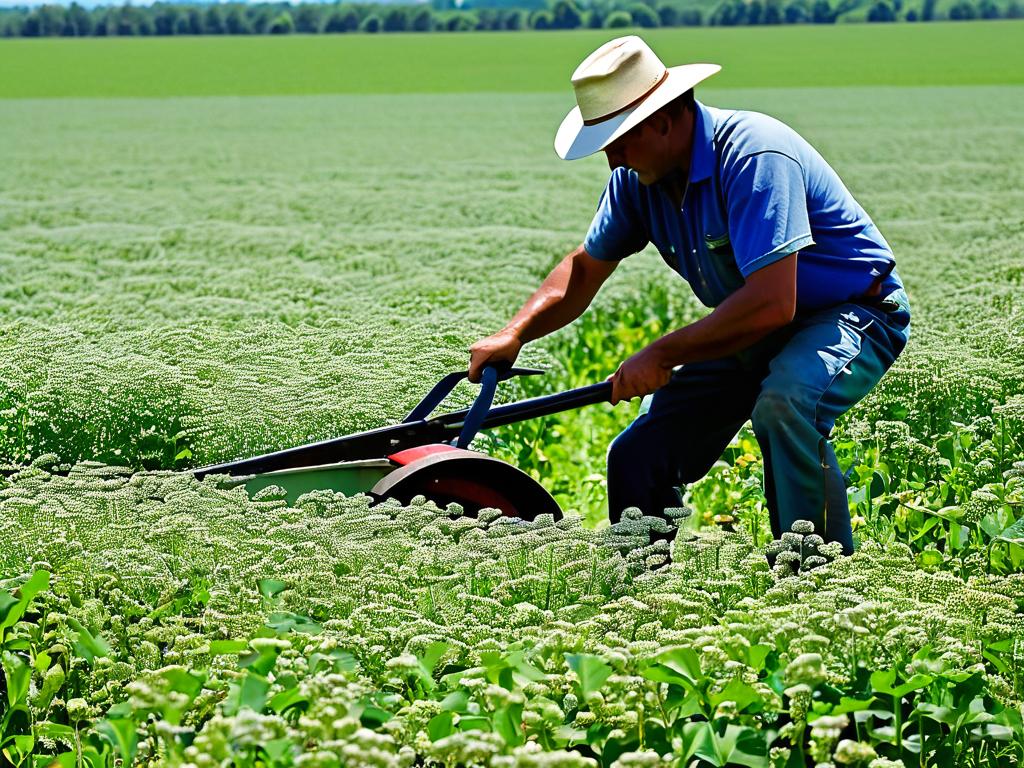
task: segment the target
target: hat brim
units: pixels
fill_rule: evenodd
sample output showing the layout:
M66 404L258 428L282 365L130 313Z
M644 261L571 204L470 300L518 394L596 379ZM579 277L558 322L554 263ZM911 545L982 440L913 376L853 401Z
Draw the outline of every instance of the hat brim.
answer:
M657 110L708 77L720 71L721 67L716 64L697 63L668 68L668 78L644 100L631 109L594 125L585 125L578 106L573 108L563 120L556 134L554 148L559 157L566 160L573 160L588 156L603 149L609 144Z

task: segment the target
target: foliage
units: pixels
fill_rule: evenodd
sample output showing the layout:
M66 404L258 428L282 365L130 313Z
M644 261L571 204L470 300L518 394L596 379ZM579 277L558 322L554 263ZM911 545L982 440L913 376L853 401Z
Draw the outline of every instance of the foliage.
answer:
M583 13L572 0L549 0L546 8L523 0L517 7L507 4L469 3L433 8L428 6L363 3L336 4L333 11L319 3L229 3L203 9L159 1L150 6L102 5L87 9L74 1L69 7L49 3L32 8L0 9L0 37L45 37L216 35L282 34L291 30L306 34L369 31L377 25L364 23L371 16L382 20L378 30L387 32L449 30L450 12L458 7L490 17L487 22L470 28L489 30L522 29L521 14L528 13L539 19L535 12L546 10L553 16L550 26L530 26L535 29L573 29L583 26ZM699 26L705 11L711 11L709 23L722 25L852 21L895 21L897 17L887 12L888 3L863 0L844 0L833 9L828 0L817 0L813 19L800 12L804 0L791 0L783 13L780 0L762 6L761 0L722 0L711 7L701 0L680 0L656 7L631 0L614 0L597 15L607 28L607 18L622 11L630 14L636 27ZM1020 18L1018 0L958 0L940 13L919 14L917 7L908 9L914 18L954 20ZM356 13L357 25L329 23L340 14L343 18ZM283 19L286 15L294 20L292 30Z
M679 762L698 757L711 765L784 766L807 755L819 763L851 753L994 768L1024 750L1019 707L1024 681L1013 639L1019 631L1020 577L940 578L916 568L908 547L867 545L857 554L795 575L770 571L764 557L741 534L695 534L684 526L675 537L672 567L648 570L665 562L664 542L646 545L650 520L628 513L621 524L597 533L581 527L579 518L525 522L484 514L476 520L418 499L408 507L317 491L288 507L272 488L253 498L212 478L202 483L174 473L137 473L84 463L59 476L37 466L16 474L0 496L0 574L13 574L0 593L0 630L8 704L0 735L8 755L58 755L101 767L119 759L145 764L280 764L374 750L393 763L525 765L529 755L608 766L632 753L667 754ZM27 560L33 563L31 577L14 575Z
M1024 366L1021 316L1019 87L987 89L879 89L870 116L849 90L759 90L728 97L796 124L836 167L895 247L914 310L911 345L875 391L844 418L834 435L857 527L858 553L829 563L811 531L767 543L757 444L744 429L706 480L689 487L671 553L646 537L655 522L629 510L617 526L599 529L606 442L635 415L635 406L593 407L489 436L487 445L547 482L574 515L525 523L416 503L406 508L320 492L289 507L273 488L253 498L212 478L204 483L167 471L393 423L441 374L465 365L467 344L504 322L560 256L579 241L608 172L599 159L566 168L550 157L551 115L563 113L564 97L542 94L30 101L7 101L0 137L4 287L0 297L0 450L18 472L0 483L0 747L7 762L25 765L298 765L370 762L385 765L772 765L1009 765L1021 762L1022 455L1024 451ZM654 253L624 262L581 322L526 350L524 361L549 367L547 376L502 391L504 398L593 383L650 340L703 314ZM964 156L951 158L949 125L956 125ZM452 406L467 404L474 388L458 390Z

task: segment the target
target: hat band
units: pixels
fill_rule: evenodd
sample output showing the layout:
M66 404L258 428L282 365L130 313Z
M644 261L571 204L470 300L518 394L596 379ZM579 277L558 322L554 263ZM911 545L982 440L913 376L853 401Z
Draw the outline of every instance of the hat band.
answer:
M667 68L661 78L648 90L638 98L626 105L612 112L596 118L587 119L583 121L583 126L592 126L610 119L631 109L647 98L661 85L665 82L669 75L669 71Z

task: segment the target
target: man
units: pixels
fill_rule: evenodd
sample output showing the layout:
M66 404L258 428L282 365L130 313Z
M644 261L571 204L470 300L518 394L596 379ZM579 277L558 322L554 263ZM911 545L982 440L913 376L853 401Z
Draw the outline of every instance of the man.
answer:
M582 313L621 259L653 243L669 266L687 280L699 299L714 310L700 320L663 336L622 363L612 377L612 403L652 394L648 409L614 440L608 451L609 519L616 523L625 507L635 506L651 516L681 504L679 486L703 477L749 418L764 456L764 488L774 533L778 538L797 519L808 519L827 541L840 541L846 554L854 548L845 483L828 437L836 419L870 391L904 348L909 332L910 308L888 243L825 160L794 130L765 114L710 108L694 100L692 87L721 69L715 64L691 64L668 69L639 37L629 36L609 42L588 56L571 77L578 104L563 121L554 142L558 156L571 160L604 150L612 173L583 244L563 259L505 328L471 346L470 379L476 381L486 362L515 359L522 345L566 325Z

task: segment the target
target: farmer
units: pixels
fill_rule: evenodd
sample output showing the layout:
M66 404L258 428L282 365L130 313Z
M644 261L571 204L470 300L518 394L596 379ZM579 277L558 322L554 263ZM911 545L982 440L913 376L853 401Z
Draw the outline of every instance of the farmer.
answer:
M568 161L604 151L612 172L584 242L561 261L503 330L471 346L470 380L477 381L486 362L515 360L523 344L552 332L580 316L619 261L651 244L712 311L700 320L659 338L623 362L611 377L613 403L647 395L639 416L611 443L608 453L609 520L617 523L624 508L635 506L650 516L681 505L680 486L703 477L749 418L764 456L764 488L774 534L778 537L798 519L810 520L826 541L839 541L848 555L854 549L844 478L828 438L836 419L870 391L904 348L909 332L910 308L888 243L830 166L807 141L782 122L755 112L713 108L694 100L693 87L721 69L717 64L691 64L667 68L641 38L630 36L610 41L588 56L571 76L578 106L563 120L555 139L555 153Z

